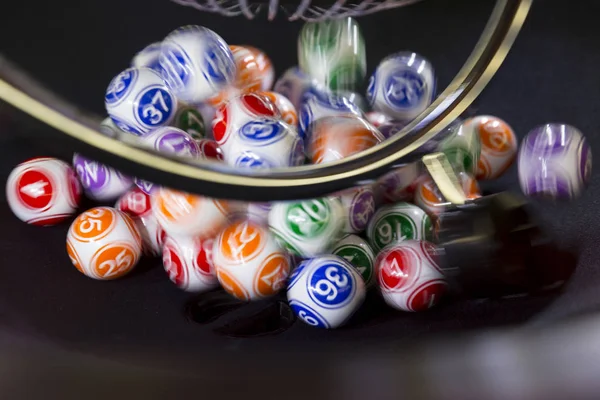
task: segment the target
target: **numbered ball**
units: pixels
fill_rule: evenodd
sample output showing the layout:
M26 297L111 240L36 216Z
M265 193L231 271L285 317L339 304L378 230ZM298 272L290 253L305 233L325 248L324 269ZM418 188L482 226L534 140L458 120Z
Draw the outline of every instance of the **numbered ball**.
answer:
M410 52L399 52L385 58L378 66L370 79L367 91L367 99L375 110L401 121L409 121L415 118L427 108L434 99L436 82L433 67L428 61L418 54Z
M351 234L346 236L333 246L332 254L343 258L351 264L359 273L363 279L366 288L370 287L375 281L374 267L375 255L372 249L364 239L356 235Z
M223 88L234 81L236 69L232 53L223 39L213 31L199 26L187 26L178 29L167 36L162 43L161 52L159 59L163 78L179 100L194 104L205 100L216 95Z
M223 153L216 141L208 139L201 139L197 141L200 152L201 157L206 158L213 159L219 161L223 161L224 159Z
M297 67L292 67L285 71L283 75L277 80L274 86L274 91L281 94L290 100L296 110L300 109L303 97L306 91L312 87L311 79Z
M140 142L142 145L159 152L163 153L176 155L180 157L194 158L198 158L200 154L200 150L196 141L186 132L178 128L167 126L169 127L161 127L151 131L141 137Z
M199 140L204 139L207 135L205 120L201 112L195 107L183 104L181 104L178 109L174 121L174 126L186 132L195 140Z
M372 112L367 112L365 115L368 122L372 124L374 127L378 128L383 125L389 122L391 122L391 118L390 118L386 115L380 112L376 111L370 111Z
M412 204L406 203L399 203L392 205L384 206L377 210L370 222L367 231L367 236L374 250L378 252L389 245L409 240L426 240L432 237L432 225L431 220L427 214L420 208Z
M166 235L165 231L162 229L152 211L151 197L136 186L129 191L119 198L115 205L116 209L129 215L135 223L138 230L142 237L144 253L149 255L156 256L161 254Z
M281 115L281 119L292 126L297 128L298 124L298 117L296 109L290 100L283 95L276 92L268 91L263 91L258 93L270 99L271 101L279 111Z
M177 106L177 100L158 73L148 68L130 68L117 75L109 84L105 97L105 105L108 114L119 129L139 136L151 130L169 123L175 114Z
M160 67L159 58L161 50L162 42L156 42L150 44L136 54L132 60L131 65L132 67L139 68L147 67L160 73L161 71Z
M444 153L456 171L462 171L474 176L476 172L479 161L481 150L481 146L480 137L470 121L465 121L459 125L454 125L451 130L447 131L447 136L438 144L438 150Z
M430 176L423 176L423 178L419 180L415 191L414 202L425 211L433 218L437 217L446 210L450 203L446 200L433 180ZM460 171L458 174L459 181L467 199L473 199L481 197L479 187L476 180L470 175Z
M375 200L372 186L368 185L350 189L344 191L339 194L344 213L344 225L342 229L344 233L358 233L365 230L370 220L375 212Z
M196 293L204 292L212 289L218 286L218 282L213 264L213 239L194 237L180 237L167 237L164 244L162 252L163 256L163 266L171 281L184 291Z
M366 294L365 285L361 276L352 265L342 258L334 255L325 255L303 261L294 271L290 277L287 288L287 296L290 306L299 319L311 326L328 329L336 328L346 323L362 304Z
M74 171L66 162L53 158L35 158L20 164L10 172L6 185L6 199L11 210L19 219L29 224L43 226L54 225L61 222L74 214L80 202L81 188Z
M375 185L376 193L375 197L385 203L408 202L412 202L418 182L418 179L421 175L420 163L411 163L395 169L380 178Z
M161 187L152 196L152 211L163 229L164 229L168 236L195 236L203 238L212 237L226 225L228 221L227 215L234 211L228 202L200 196Z
M380 290L386 303L392 307L400 310L413 312L426 310L436 305L446 292L448 286L440 268L440 253L430 242L415 240L410 240L395 244L387 248L379 254L375 262L377 279Z
M134 180L135 185L146 194L150 195L154 194L158 189L159 187L160 186L153 183L143 179L135 177Z
M546 124L529 132L522 143L518 158L518 169L520 185L524 193L529 196L557 199L570 200L580 196L589 183L592 169L592 152L587 140L579 130L571 126L563 124Z
M142 247L142 239L132 219L124 213L108 207L99 207L88 210L77 217L72 224L67 234L67 252L74 266L82 273L91 278L102 280L109 280L119 278L130 272L136 265L141 255Z
M76 172L80 182L87 196L91 199L99 201L113 201L127 192L133 184L132 179L124 175L112 168L84 157L79 154L75 154L73 158L73 166Z
M400 133L409 123L405 121L390 121L385 123L378 127L378 129L382 136L386 139L392 138Z
M292 254L304 257L313 257L327 252L331 247L341 236L344 222L342 205L338 198L327 198L279 203L274 203L269 214L269 227L280 243L284 247Z
M243 220L229 224L215 239L213 250L214 263L218 279L221 285L228 293L241 300L247 301L272 296L285 287L285 283L290 271L290 257L278 244L272 234L263 225L247 220Z

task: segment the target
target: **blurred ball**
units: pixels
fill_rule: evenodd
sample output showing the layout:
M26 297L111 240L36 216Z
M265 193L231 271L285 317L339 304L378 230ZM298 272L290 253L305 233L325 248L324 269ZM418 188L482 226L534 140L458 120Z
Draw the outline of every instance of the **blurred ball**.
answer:
M185 291L195 293L205 292L218 286L218 282L216 276L213 264L213 239L183 236L171 237L166 238L162 251L163 259L163 266L170 279L176 286Z
M351 264L359 273L363 279L366 288L370 287L375 282L374 275L374 265L375 255L372 249L366 241L357 235L350 234L345 237L334 245L332 250L332 254L343 258Z
M421 175L421 169L419 163L414 162L394 169L390 172L379 178L375 185L375 193L376 200L380 198L382 202L389 203L394 203L402 201L412 202L418 181L418 179Z
M371 185L366 185L360 187L352 188L339 193L339 197L344 211L344 222L343 233L358 233L365 230L370 220L375 212L375 204L374 193Z
M366 118L374 127L378 128L383 125L391 121L391 119L386 115L380 112L376 111L372 111L365 114Z
M296 110L300 110L301 105L304 94L312 85L310 78L305 73L301 71L299 67L292 67L285 71L284 73L276 82L273 89L276 92L281 94L290 100Z
M432 217L436 217L443 213L450 204L444 197L431 177L427 175L422 177L419 181L416 188L414 200L415 204L422 208L424 210ZM464 172L460 172L457 174L460 183L467 199L473 199L481 197L479 187L476 180L471 175Z
M456 171L463 171L474 176L478 167L481 150L481 144L480 137L478 130L474 129L473 121L465 121L458 125L452 125L450 130L446 131L445 137L438 145L438 150L444 153Z
M147 67L160 73L161 71L160 67L159 58L161 50L162 42L156 42L150 44L136 54L132 60L131 65L132 67L139 68Z
M207 136L206 127L206 123L202 114L197 108L189 105L181 104L178 109L174 121L174 126L189 134L193 139L198 140L205 138Z
M218 145L216 141L208 139L201 139L196 141L198 145L200 151L200 155L205 158L214 159L219 161L223 161L224 159L223 153Z
M113 138L118 138L123 131L117 127L110 117L106 117L101 123L99 127L99 131L106 136Z
M6 200L13 213L21 220L29 224L43 226L54 225L63 221L73 215L79 205L81 194L81 188L74 171L68 164L58 159L46 157L40 157L23 162L13 169L8 177L6 185Z
M84 157L79 154L74 154L73 161L73 166L76 172L80 182L87 196L91 199L99 201L113 201L128 191L133 184L132 179L124 175L112 168Z
M393 137L399 133L403 129L407 126L409 122L395 121L388 121L378 127L378 129L382 136L386 139Z
M290 277L287 288L287 296L290 306L299 319L311 326L328 329L336 328L347 322L363 303L366 293L365 285L362 278L353 266L341 257L330 255L325 255L303 261L294 271Z
M265 96L271 100L275 106L279 111L284 122L289 124L296 128L298 127L298 117L296 109L289 99L288 99L283 95L276 92L268 91L264 91L259 93Z
M523 140L518 157L518 170L521 189L527 196L542 197L557 199L571 200L580 196L590 181L592 166L592 152L587 140L577 128L564 124L553 123L538 127L529 132Z

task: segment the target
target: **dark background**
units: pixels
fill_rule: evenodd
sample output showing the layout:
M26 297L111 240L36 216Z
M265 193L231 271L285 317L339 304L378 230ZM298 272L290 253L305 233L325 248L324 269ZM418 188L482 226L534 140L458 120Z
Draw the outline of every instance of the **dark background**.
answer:
M83 276L71 266L63 246L68 225L42 229L27 226L14 218L2 197L0 217L3 224L0 257L0 329L23 338L70 350L139 365L167 366L172 373L206 368L217 360L236 359L278 354L289 367L302 355L317 364L354 352L387 349L396 351L435 340L481 332L485 329L517 326L548 329L581 314L596 311L600 305L600 274L598 255L598 174L593 172L591 188L576 203L539 204L540 218L563 246L579 250L580 264L571 282L560 296L491 301L452 302L422 314L394 312L372 299L353 325L336 331L319 331L299 323L283 333L263 338L231 339L214 334L210 326L196 324L184 318L183 307L189 297L169 282L158 261L147 260L135 274L115 282L97 282ZM296 37L302 25L279 19L273 22L223 18L173 4L167 0L26 2L13 0L0 15L0 51L50 88L81 107L103 114L103 93L110 79L127 66L133 54L150 42L159 40L179 25L200 24L217 31L229 44L249 44L263 49L273 60L278 75L296 62ZM598 49L600 29L596 20L600 5L593 1L538 0L507 59L471 112L497 115L510 123L521 139L534 126L549 122L564 122L576 126L587 136L593 149L599 146L600 109L598 100L600 53ZM495 2L491 1L426 0L415 5L358 19L367 43L369 74L386 54L401 50L414 50L433 61L441 89L452 79L474 46ZM71 155L56 133L0 103L0 174L5 181L12 167L30 156L53 155L69 160ZM511 168L504 178L486 186L486 190L518 190L515 168Z

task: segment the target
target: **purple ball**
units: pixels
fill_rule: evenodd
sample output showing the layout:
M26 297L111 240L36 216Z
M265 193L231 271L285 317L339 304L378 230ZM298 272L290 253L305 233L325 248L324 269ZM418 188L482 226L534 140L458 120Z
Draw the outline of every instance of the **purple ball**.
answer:
M88 198L99 201L112 201L118 198L128 191L132 184L132 179L122 174L118 171L105 165L84 157L79 154L74 154L73 161L73 167Z

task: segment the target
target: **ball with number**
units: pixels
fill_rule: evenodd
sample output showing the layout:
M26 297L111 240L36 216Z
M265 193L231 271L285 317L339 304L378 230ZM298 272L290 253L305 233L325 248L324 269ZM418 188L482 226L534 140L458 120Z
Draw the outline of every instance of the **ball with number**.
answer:
M291 67L283 73L283 74L276 82L273 89L276 92L281 94L290 100L296 110L299 110L302 103L303 94L312 87L311 79L298 67Z
M132 189L119 198L115 205L116 209L129 215L136 225L143 239L143 249L146 254L151 255L161 255L163 244L166 237L166 233L159 224L156 218L152 212L152 205L150 196L137 187L133 187Z
M87 197L94 200L101 201L113 201L128 191L133 184L132 179L122 174L118 171L105 165L89 159L79 154L75 154L73 158L73 166Z
M367 288L371 286L375 282L374 267L375 255L370 245L361 237L353 234L352 234L346 236L334 245L332 250L332 254L343 258L351 264L359 273L363 279Z
M446 292L448 286L440 267L440 253L430 242L417 240L409 240L389 246L380 253L375 261L378 286L386 303L392 307L400 310L414 312L427 310L437 304Z
M162 42L156 42L150 44L137 53L132 59L131 66L138 68L146 67L156 71L160 73L161 71L159 60L161 49Z
M129 273L136 265L141 255L142 249L142 239L133 220L127 215L111 207L99 207L88 210L77 217L73 222L68 232L67 239L67 252L74 266L82 273L91 278L102 280L109 280L119 278Z
M384 206L378 209L372 218L367 230L367 236L374 250L378 252L388 245L408 240L422 240L429 239L432 235L432 225L430 217L418 206L408 203L396 203L396 204Z
M342 191L338 194L344 211L344 222L343 233L358 233L365 230L370 220L375 212L375 202L374 193L371 185L366 185Z
M190 106L180 102L174 121L174 126L186 132L195 140L201 140L207 136L206 125L204 117L197 107Z
M201 157L205 158L212 159L219 161L223 161L224 159L223 153L216 141L209 139L201 139L196 141L199 147Z
M383 203L394 203L403 201L412 202L417 185L421 174L420 164L415 162L394 169L380 178L374 186L376 193L376 199L380 199Z
M227 225L215 238L213 250L213 259L217 277L221 285L228 293L241 300L248 301L271 296L283 289L291 268L290 256L279 245L272 234L264 225L248 220L240 220Z
M204 101L216 95L222 89L233 82L236 71L235 63L231 51L223 39L214 32L206 28L198 26L185 26L174 31L166 37L162 43L161 52L159 59L162 76L169 87L180 100L194 104Z
M414 198L414 203L427 212L432 218L440 215L450 204L444 197L431 177L427 175L422 177L419 181L416 188ZM463 190L467 199L473 199L481 197L479 187L476 180L471 175L464 172L460 172L457 174Z
M6 185L6 199L11 210L19 219L29 224L43 226L54 225L63 221L73 215L79 205L81 194L81 187L73 170L68 164L58 159L46 157L40 157L23 162L13 169L9 175Z
M206 238L183 236L177 237L167 237L162 250L163 266L170 279L177 287L188 292L199 293L218 287L218 283L213 264L213 238Z
M174 95L157 72L148 68L129 68L118 75L110 82L105 97L105 105L108 114L119 129L139 136L158 127L169 124L175 114L177 107L177 101Z
M340 200L331 196L317 199L276 203L273 204L268 218L270 228L281 244L292 254L304 257L313 257L325 253L330 250L332 245L342 236L342 230L344 223L344 212Z
M288 280L287 295L290 306L298 318L307 324L319 328L332 329L344 325L363 303L366 293L365 283L355 268L343 258L332 255L323 255L302 262L294 271Z
M176 155L180 157L195 158L199 157L200 153L199 147L197 143L189 133L177 128L168 126L166 127L161 127L144 134L140 139L140 143L145 146L159 152L169 154Z
M580 196L589 183L592 169L592 157L591 148L587 140L577 128L563 124L553 123L538 127L529 132L523 140L518 157L518 172L521 189L528 196L549 198L553 199L570 200Z
M261 91L260 94L270 99L279 111L281 115L281 119L285 122L297 128L298 124L298 118L297 111L292 102L283 95L279 93L271 91Z
M367 98L374 110L379 111L395 119L402 121L409 121L415 118L431 104L435 95L436 81L433 68L430 62L418 54L411 52L400 52L386 57L377 67L369 82L367 90Z

